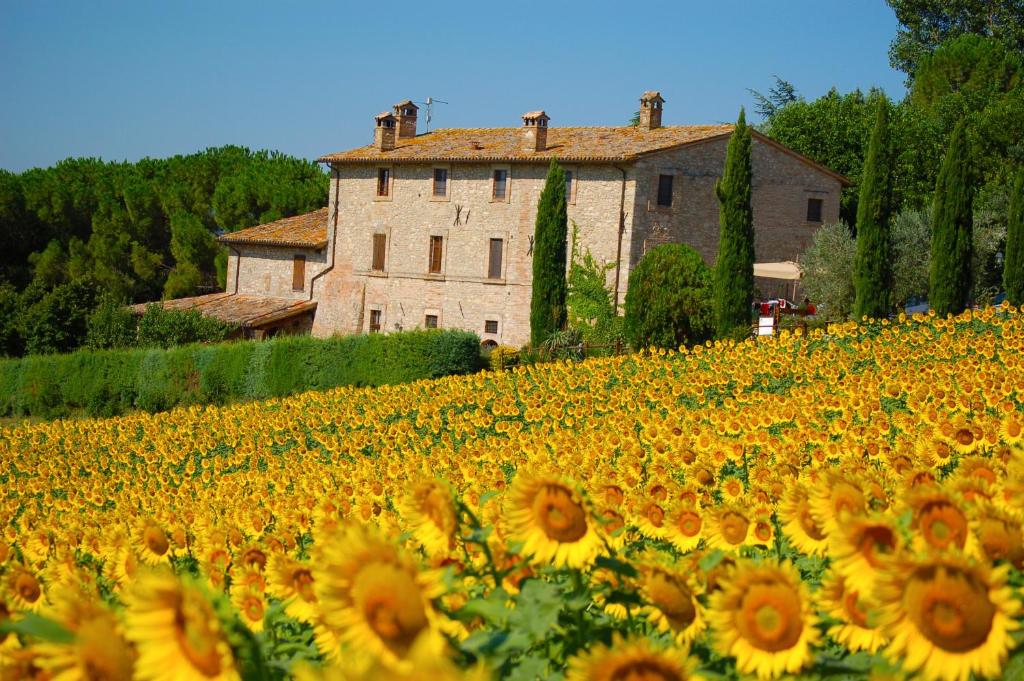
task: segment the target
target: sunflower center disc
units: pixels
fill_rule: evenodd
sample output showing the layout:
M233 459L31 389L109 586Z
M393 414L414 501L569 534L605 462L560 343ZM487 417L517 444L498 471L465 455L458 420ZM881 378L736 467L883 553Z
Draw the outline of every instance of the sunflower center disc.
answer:
M799 641L803 628L799 595L790 588L780 583L758 584L751 586L743 598L736 623L740 633L750 644L759 649L771 652L776 652L792 648Z
M574 501L569 491L559 486L548 485L537 496L534 506L536 517L547 536L556 541L564 543L576 542L586 534L587 526L583 508Z
M37 580L30 575L22 574L17 578L16 585L18 594L24 600L29 603L34 603L41 595L41 589Z
M642 660L630 663L612 671L608 681L683 681L682 677L673 670L664 668L652 661Z
M925 638L944 650L961 653L972 650L985 643L991 630L996 610L984 586L968 575L939 568L920 572L908 583L905 600L908 616Z
M697 514L690 512L685 512L680 517L678 524L679 529L685 536L692 537L699 533L701 528L701 519Z
M159 556L165 555L169 548L169 542L164 532L159 527L150 526L145 530L144 537L145 544L150 551Z
M746 538L749 526L749 522L739 514L730 512L723 517L721 524L721 532L724 538L731 544L737 545L743 542Z

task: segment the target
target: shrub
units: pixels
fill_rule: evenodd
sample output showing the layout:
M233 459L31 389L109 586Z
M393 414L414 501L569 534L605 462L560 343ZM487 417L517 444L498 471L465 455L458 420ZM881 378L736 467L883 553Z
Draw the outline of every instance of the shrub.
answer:
M222 404L237 400L283 396L307 390L320 390L340 386L373 386L475 372L480 368L478 336L465 332L432 330L383 335L336 337L332 338L286 337L263 342L239 342L178 347L171 349L84 350L70 354L0 360L0 415L53 417L82 412L94 416L113 416L132 409L155 412L192 404Z
M637 349L653 346L671 348L702 342L711 337L713 322L711 280L711 272L695 249L681 244L666 244L654 248L645 255L630 276L625 302L624 329L630 344Z
M138 336L137 345L141 347L156 347L165 348L199 342L216 342L224 340L234 331L236 327L211 317L205 317L197 310L166 310L158 303L153 303L146 306L144 314L138 319Z
M844 320L851 314L855 296L853 277L856 243L847 224L841 221L821 227L815 232L812 244L801 257L802 285L806 294L819 308L821 315L830 320Z
M128 309L123 300L105 294L89 317L85 346L94 349L125 348L137 345L137 337L138 317Z
M517 364L519 352L516 348L510 346L500 345L492 350L489 356L489 364L491 369L495 371L506 369Z

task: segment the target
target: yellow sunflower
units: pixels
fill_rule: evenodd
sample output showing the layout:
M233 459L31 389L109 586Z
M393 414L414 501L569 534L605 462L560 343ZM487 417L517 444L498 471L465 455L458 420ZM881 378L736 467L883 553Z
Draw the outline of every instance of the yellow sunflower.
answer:
M401 512L415 539L421 544L428 555L443 555L448 553L454 548L457 525L457 518L454 500L450 487L439 480L424 480L414 485L408 496L401 506Z
M3 578L5 589L11 605L15 611L22 611L39 612L45 602L45 592L43 584L37 576L25 566L16 565L9 567Z
M397 665L406 660L418 638L425 636L440 643L438 620L430 599L440 594L439 585L428 576L419 571L409 555L378 536L376 532L364 526L350 525L340 528L337 534L322 543L313 576L324 624L333 631L341 645L364 651L390 665Z
M687 657L684 650L672 647L665 648L656 646L646 638L623 638L615 633L610 646L598 644L569 660L566 681L697 681L702 678L693 672L697 662Z
M918 551L955 549L974 556L978 548L975 538L970 531L969 520L962 500L955 494L936 487L918 489L906 499L907 506L913 511L912 527L915 531L913 535L913 546Z
M816 484L810 496L810 510L813 517L825 535L829 536L845 522L847 518L864 513L867 508L867 497L862 485L850 477L837 474L829 474Z
M523 551L538 563L552 563L558 567L566 566L580 568L592 564L601 548L601 538L597 530L598 522L593 518L589 503L575 484L558 477L519 473L507 494L505 506L510 538L524 542Z
M1024 570L1024 531L1019 517L988 502L979 503L974 511L971 523L971 529L979 544L982 552L989 561L1005 560L1019 570Z
M790 544L803 553L822 557L826 555L828 544L827 537L821 525L817 522L812 514L806 488L799 484L791 487L787 490L778 509L778 515L783 532Z
M223 628L210 602L195 583L180 580L169 571L161 570L141 575L128 595L124 617L127 637L136 647L138 654L135 670L136 678L146 681L173 681L183 678L230 680L239 678Z
M232 604L238 612L240 620L253 632L263 631L265 614L267 609L267 605L263 594L259 589L243 583L231 585L230 598Z
M312 572L310 566L299 562L283 554L277 554L271 560L269 570L270 581L267 588L270 593L283 602L286 614L298 620L310 623L314 622L317 614L317 603Z
M900 663L908 672L918 672L925 681L967 681L971 674L985 678L1000 678L1002 666L1014 642L1010 633L1021 626L1014 619L1022 606L1006 583L1008 564L992 569L980 564L971 564L964 557L948 554L898 561L880 584L877 593L882 607L880 624L892 641L885 651L888 658Z
M848 588L862 594L872 594L877 582L891 562L903 543L896 526L888 516L874 514L870 516L849 518L846 523L829 537L830 548L829 552L835 570L845 578Z
M873 654L888 641L881 630L871 624L872 603L858 592L847 587L845 577L834 571L829 571L822 581L822 587L818 594L819 603L824 611L840 622L829 627L827 635L851 652L866 651Z
M742 546L751 545L758 542L753 533L755 522L753 514L739 505L723 505L708 511L707 525L704 530L707 544L710 548L716 548L726 551L738 550Z
M789 561L781 563L770 559L756 565L749 561L741 561L727 573L720 590L711 595L708 618L714 630L714 647L720 655L735 657L738 670L745 674L756 674L760 679L777 678L785 672L796 673L813 661L812 646L818 642L821 634L816 627L817 620L806 587Z
M132 537L133 545L139 558L148 565L153 566L169 562L171 546L170 539L164 530L155 521L148 519L140 523Z
M68 642L38 642L33 647L37 654L36 664L54 678L64 681L92 681L97 678L106 681L131 681L135 654L121 634L119 625L113 613L104 607L93 597L79 589L65 587L55 594L53 612L48 613L75 636Z
M669 633L678 645L687 646L706 628L703 607L699 601L692 581L683 573L655 560L645 560L638 567L640 592L645 602L642 611L659 631Z
M704 523L699 506L680 503L669 512L667 519L665 537L677 550L684 554L696 549L703 535Z

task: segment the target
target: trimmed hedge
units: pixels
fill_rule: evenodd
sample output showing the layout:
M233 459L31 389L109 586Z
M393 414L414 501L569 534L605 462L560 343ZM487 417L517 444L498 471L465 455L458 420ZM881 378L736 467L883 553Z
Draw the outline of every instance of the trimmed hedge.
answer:
M212 345L193 345L169 349L83 350L75 353L0 360L0 416L32 416L51 418L80 413L104 418L136 409L153 413L187 405L223 404L235 401L285 396L308 390L321 390L341 386L375 386L474 372L481 368L479 337L469 332L431 330L387 334L359 335L321 339L307 336L286 337L265 341L242 341Z

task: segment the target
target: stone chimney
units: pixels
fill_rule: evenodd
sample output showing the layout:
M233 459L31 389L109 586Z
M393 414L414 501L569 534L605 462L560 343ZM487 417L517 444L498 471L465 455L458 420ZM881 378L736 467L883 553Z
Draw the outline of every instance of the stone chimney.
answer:
M396 121L395 116L388 112L379 113L375 118L376 125L375 130L374 144L377 149L383 151L389 151L395 149L396 135Z
M658 91L647 91L640 97L640 128L650 130L662 127L662 112L664 100Z
M393 114L397 122L397 139L401 140L414 138L416 134L418 106L408 99L393 105Z
M524 113L522 117L523 123L521 149L525 151L544 151L546 148L546 141L549 118L543 110Z

